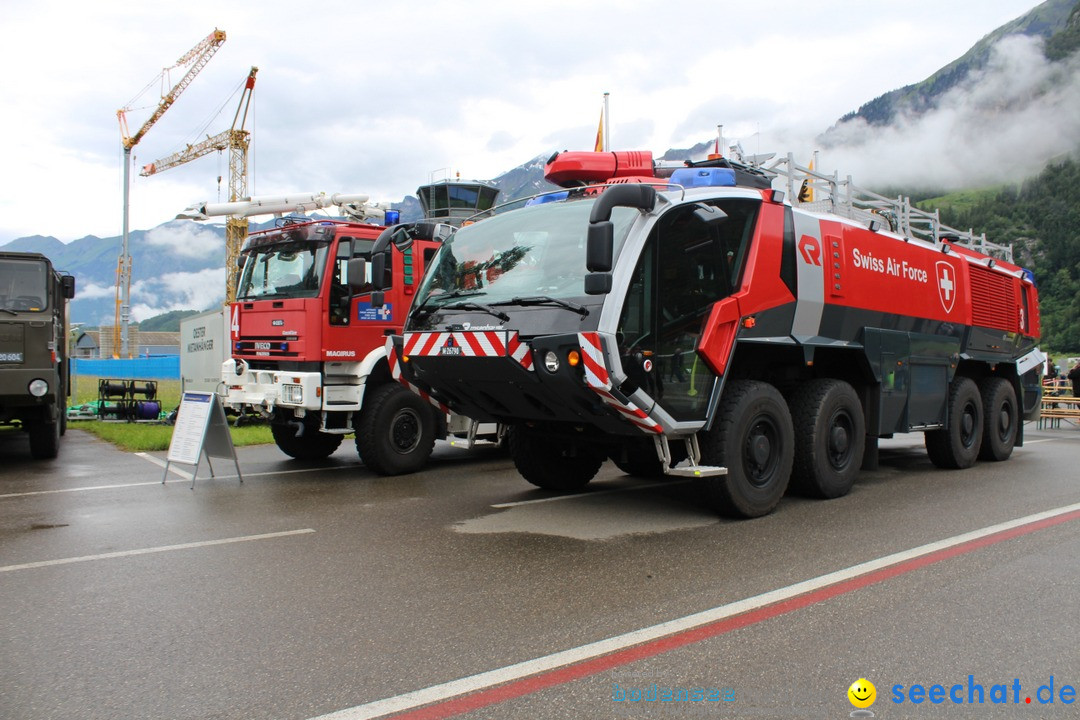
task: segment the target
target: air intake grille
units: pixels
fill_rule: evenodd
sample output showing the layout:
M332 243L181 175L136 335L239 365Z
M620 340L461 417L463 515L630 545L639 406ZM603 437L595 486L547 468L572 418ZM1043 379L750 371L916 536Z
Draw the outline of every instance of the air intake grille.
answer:
M979 266L969 265L972 291L973 325L978 326L999 329L1015 332L1019 332L1019 316L1013 281L1008 277Z

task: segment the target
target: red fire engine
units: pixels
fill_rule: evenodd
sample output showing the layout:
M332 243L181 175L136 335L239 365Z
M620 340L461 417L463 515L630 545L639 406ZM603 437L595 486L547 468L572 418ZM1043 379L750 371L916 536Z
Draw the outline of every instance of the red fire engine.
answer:
M770 513L790 486L810 495L836 497L849 492L861 467L876 465L878 438L919 431L934 465L953 468L1006 459L1023 440L1023 419L1038 411L1039 313L1032 275L1010 261L1012 249L942 227L935 216L795 165L790 157L765 168L717 158L676 168L655 166L649 153L559 153L548 162L547 177L566 188L458 230L441 244L392 349L402 378L463 415L509 425L509 447L520 474L539 487L570 492L589 482L606 458L633 475L677 474L697 477L707 500L723 514L748 517ZM797 190L803 180L815 191L815 202ZM388 236L373 251L382 255Z
M322 459L337 450L346 434L353 433L360 458L369 469L386 476L415 471L426 463L436 438L452 434L475 439L479 427L469 419L447 413L446 407L418 396L392 379L385 352L386 337L399 331L425 268L463 209L471 214L492 206L498 189L486 184L456 181L430 184L419 189L425 213L443 223L427 223L426 237L379 268L380 306L371 303L372 281L371 248L384 227L357 222L300 219L279 221L279 227L252 234L242 248L236 301L229 309L230 356L222 366L226 406L239 411L254 409L269 419L275 443L284 453L299 459Z

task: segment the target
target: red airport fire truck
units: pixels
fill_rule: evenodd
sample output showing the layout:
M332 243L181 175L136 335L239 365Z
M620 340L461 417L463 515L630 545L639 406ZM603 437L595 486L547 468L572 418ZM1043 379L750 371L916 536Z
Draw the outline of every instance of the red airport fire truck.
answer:
M878 438L923 431L930 460L941 468L966 468L978 460L1003 461L1023 442L1023 421L1039 411L1039 311L1032 274L1011 262L1011 249L940 225L937 216L795 164L790 155L764 166L721 158L671 167L658 166L647 152L567 152L551 157L546 177L567 190L533 197L521 207L497 213L444 239L417 292L403 331L390 342L392 373L460 414L509 426L509 448L524 479L542 488L573 492L588 483L607 458L632 476L672 474L696 477L705 498L722 514L747 518L772 512L789 487L822 498L849 492L861 467L876 466ZM398 249L422 240L423 229L389 229L373 250L376 262L402 263Z
M319 459L333 454L347 434L355 432L356 448L364 465L378 474L391 475L416 471L426 463L436 438L457 435L472 441L496 432L425 400L392 379L385 354L385 337L399 331L423 272L458 218L492 207L498 190L484 182L444 181L419 188L426 216L438 219L425 225L429 238L394 256L392 263L379 269L382 302L377 308L371 303L372 269L369 252L384 226L339 220L283 219L275 228L252 234L242 247L236 300L227 311L231 354L222 365L225 407L242 412L253 409L269 419L274 441L283 452L297 459Z

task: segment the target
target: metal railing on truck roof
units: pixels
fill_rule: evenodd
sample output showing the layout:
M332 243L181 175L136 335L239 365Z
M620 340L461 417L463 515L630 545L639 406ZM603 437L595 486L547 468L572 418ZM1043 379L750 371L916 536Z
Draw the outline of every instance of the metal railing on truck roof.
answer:
M941 224L939 210L929 212L914 206L908 197L902 196L891 198L855 186L850 175L841 181L837 172L827 175L796 163L792 153L757 167L762 171L786 179L787 195L794 207L846 217L866 224L875 221L896 233L939 245L943 239L965 245L984 254L1013 263L1013 248L1011 244L1006 245L990 242L984 233L976 234L973 229L961 230ZM814 200L802 202L799 197L804 181Z

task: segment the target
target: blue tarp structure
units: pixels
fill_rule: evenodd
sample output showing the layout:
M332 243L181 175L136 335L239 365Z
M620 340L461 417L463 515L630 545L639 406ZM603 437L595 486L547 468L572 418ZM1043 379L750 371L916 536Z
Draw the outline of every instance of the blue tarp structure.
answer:
M75 375L95 376L109 378L180 380L180 357L176 356L143 357L128 359L95 359L75 358L71 359L71 372Z

